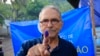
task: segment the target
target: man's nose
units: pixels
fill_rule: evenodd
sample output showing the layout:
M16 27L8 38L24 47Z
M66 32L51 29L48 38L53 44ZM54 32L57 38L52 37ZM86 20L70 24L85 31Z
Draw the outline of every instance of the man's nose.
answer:
M49 21L47 25L48 27L52 27L53 26L52 22Z

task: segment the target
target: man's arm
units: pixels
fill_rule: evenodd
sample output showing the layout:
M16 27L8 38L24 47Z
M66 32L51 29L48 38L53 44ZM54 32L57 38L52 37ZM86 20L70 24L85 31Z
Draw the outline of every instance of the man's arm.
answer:
M30 45L28 42L24 42L26 43L23 43L21 47L16 56L26 56L27 52L29 48L29 44Z
M38 43L40 43L40 39L32 39L34 40L29 40L23 43L21 47L16 56L26 56L29 49L30 48Z

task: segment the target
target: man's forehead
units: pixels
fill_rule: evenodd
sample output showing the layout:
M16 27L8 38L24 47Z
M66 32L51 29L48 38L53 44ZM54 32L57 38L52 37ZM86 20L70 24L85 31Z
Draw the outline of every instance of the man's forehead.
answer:
M50 8L47 8L43 10L40 12L39 18L43 16L50 15L48 16L54 15L58 15L58 17L60 17L60 13L54 9Z
M48 13L49 12L50 13L54 13L59 14L59 12L54 9L51 8L47 8L43 10L42 9L41 14Z

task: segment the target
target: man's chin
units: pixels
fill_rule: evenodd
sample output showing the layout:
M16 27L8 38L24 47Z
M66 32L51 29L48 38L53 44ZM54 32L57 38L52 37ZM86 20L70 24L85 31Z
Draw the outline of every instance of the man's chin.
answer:
M50 39L51 38L55 38L55 35L53 34L49 34Z

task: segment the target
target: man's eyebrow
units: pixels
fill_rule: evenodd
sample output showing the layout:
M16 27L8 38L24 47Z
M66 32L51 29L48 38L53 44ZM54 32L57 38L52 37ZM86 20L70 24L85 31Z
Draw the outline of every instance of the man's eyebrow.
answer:
M60 19L54 18L51 19L54 20L58 20Z
M45 18L43 19L41 20L50 20L52 19Z
M46 18L43 19L39 21L50 20L60 20L62 19L54 18L50 19Z
M47 19L42 19L44 20L39 20L42 21L50 21Z

